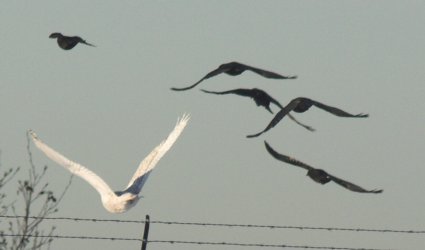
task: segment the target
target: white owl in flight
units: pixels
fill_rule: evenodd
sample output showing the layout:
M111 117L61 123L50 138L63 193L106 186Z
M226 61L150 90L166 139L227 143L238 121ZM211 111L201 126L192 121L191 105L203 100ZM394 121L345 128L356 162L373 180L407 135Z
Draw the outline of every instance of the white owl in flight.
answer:
M184 129L190 117L185 113L177 122L177 123L173 130L165 140L163 141L155 148L152 151L140 164L124 191L113 191L105 181L89 169L77 163L70 160L45 144L40 140L34 131L30 130L29 132L36 146L52 160L67 169L72 173L80 177L85 180L97 190L101 197L102 203L106 210L112 213L122 213L127 211L134 206L135 206L140 198L139 194L150 173L158 162L171 147Z

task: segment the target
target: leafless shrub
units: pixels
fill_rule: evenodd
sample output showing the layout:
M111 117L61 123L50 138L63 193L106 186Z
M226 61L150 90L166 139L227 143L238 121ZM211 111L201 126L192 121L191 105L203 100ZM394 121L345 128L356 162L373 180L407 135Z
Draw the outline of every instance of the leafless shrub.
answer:
M29 163L30 167L28 171L28 175L26 179L17 181L18 185L15 198L7 204L5 200L7 196L5 192L2 192L2 188L12 180L18 172L20 168L18 167L7 170L0 179L0 207L1 205L0 215L8 214L13 216L15 220L10 220L8 225L7 232L8 235L15 235L11 237L4 236L5 232L0 230L0 249L9 249L13 250L30 249L41 249L45 248L49 249L50 245L53 240L52 236L56 226L52 226L46 230L42 228L42 223L46 217L57 212L60 202L66 193L72 182L72 175L68 183L59 196L55 196L54 192L48 188L48 183L44 180L48 167L45 165L40 173L33 161L32 153L30 147L30 139L27 134L27 151L29 159Z

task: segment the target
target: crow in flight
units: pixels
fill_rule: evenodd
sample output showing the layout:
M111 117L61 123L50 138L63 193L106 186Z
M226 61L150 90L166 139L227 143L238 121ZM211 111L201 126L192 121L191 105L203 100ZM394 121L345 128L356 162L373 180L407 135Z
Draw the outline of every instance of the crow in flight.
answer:
M315 106L333 114L340 117L350 117L363 118L368 117L368 114L364 114L362 113L354 115L346 112L342 110L335 107L329 106L311 99L303 97L299 97L292 100L289 104L279 111L264 130L256 134L248 135L247 138L257 137L263 133L271 129L285 117L291 110L298 113L302 113L308 110L310 107Z
M270 107L271 102L272 103L279 107L281 109L284 107L276 100L264 91L256 88L250 89L238 88L240 89L235 89L226 91L218 92L201 89L203 92L207 93L223 95L224 94L234 94L242 96L251 97L255 102L257 106L262 106L266 108L269 112L273 114L273 112ZM295 119L291 114L288 114L289 118L291 119L298 124L311 131L314 131L314 128L311 127L304 124L303 124Z
M222 73L225 73L229 75L234 76L239 75L245 71L248 70L252 71L266 78L279 79L295 79L298 77L296 76L283 76L279 74L261 69L250 66L237 62L231 62L229 63L221 64L218 68L210 72L197 82L194 84L188 87L180 88L174 88L176 87L171 88L172 90L179 91L187 90L193 88L204 80L215 76Z
M368 190L349 182L336 177L329 174L325 171L321 169L317 169L310 166L291 157L284 155L280 154L270 147L268 143L265 140L265 146L267 150L275 159L297 166L301 167L307 170L307 174L310 178L316 182L321 184L325 184L331 181L333 181L338 184L349 190L354 192L367 193L381 193L384 191L380 189Z
M82 43L87 45L95 47L95 45L88 43L80 37L78 36L65 36L60 33L55 32L50 35L49 38L57 38L57 42L60 48L64 49L65 50L69 50L75 47L78 43Z

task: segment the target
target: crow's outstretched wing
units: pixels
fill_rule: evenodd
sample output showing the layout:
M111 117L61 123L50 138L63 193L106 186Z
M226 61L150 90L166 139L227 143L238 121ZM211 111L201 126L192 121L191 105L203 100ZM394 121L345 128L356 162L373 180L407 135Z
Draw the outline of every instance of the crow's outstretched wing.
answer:
M246 70L249 70L254 72L266 78L277 79L295 79L298 77L296 76L284 76L277 73L254 67L247 65L242 65L245 66Z
M364 114L362 113L354 115L344 111L338 108L326 105L317 101L312 100L310 99L314 106L315 106L328 112L340 117L358 117L363 118L368 117L368 114Z
M314 168L294 158L281 154L277 152L265 141L264 141L266 149L274 158L289 164L301 167L307 170L309 170L314 169Z
M180 88L172 87L171 90L177 91L181 91L188 90L193 88L199 84L204 80L222 73L226 71L228 69L225 67L218 67L218 68L212 71L205 75L205 76L195 83L194 84L187 87Z
M278 112L264 130L256 134L248 135L247 134L247 138L250 138L257 137L266 132L275 126L291 111L298 105L299 101L299 99L294 99L286 106Z
M234 94L242 96L251 97L253 98L254 96L253 90L251 89L245 89L239 88L241 89L236 89L225 91L211 91L202 89L200 90L206 93L217 94L221 95L226 94Z
M338 184L347 189L355 192L366 193L382 193L383 191L382 189L378 190L377 189L371 190L367 190L359 186L352 183L336 177L328 174L331 180Z

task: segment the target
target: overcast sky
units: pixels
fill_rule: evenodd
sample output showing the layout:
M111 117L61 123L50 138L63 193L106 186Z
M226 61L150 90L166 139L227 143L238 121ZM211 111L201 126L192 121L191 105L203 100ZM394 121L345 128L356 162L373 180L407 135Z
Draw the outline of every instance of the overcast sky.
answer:
M48 145L97 173L116 190L122 190L142 159L169 134L179 116L186 112L191 114L191 121L179 139L154 170L142 191L143 199L126 214L110 214L103 208L98 193L82 179L75 178L55 216L128 220L143 220L148 213L152 220L297 226L419 230L425 230L424 166L425 132L425 70L425 3L421 1L251 1L245 0L211 1L3 1L0 8L0 137L1 167L22 166L23 172L10 186L13 195L17 179L24 178L29 165L26 150L26 130L32 128ZM152 224L149 239L277 244L387 249L420 250L425 244L425 234L415 234L279 229L221 228ZM368 113L371 117L364 119L340 118L316 108L295 116L301 121L316 128L316 132L309 132L285 118L273 129L257 138L248 139L244 136L263 130L273 116L248 98L232 95L215 96L201 92L200 88L217 91L254 87L263 89L285 106L293 98L304 96L355 113ZM65 221L46 222L56 226L58 235L139 238L143 232L143 224L92 223ZM383 194L363 194L351 192L333 183L321 185L308 178L305 170L275 160L264 149L264 139L276 150L368 189L383 188ZM224 74L206 80L195 88L184 92L172 92L169 87L183 87L192 84L219 65L231 61L237 61L287 75L298 75L297 80L270 80L249 71L235 78ZM51 249L140 249L140 242L97 240L55 239ZM45 181L59 194L71 174L51 161L31 144L35 162L40 169L45 165L49 166ZM53 32L80 36L98 47L79 45L69 51L61 50L54 40L47 37ZM147 249L238 249L234 247L153 243ZM0 228L7 228L7 223L0 223Z

